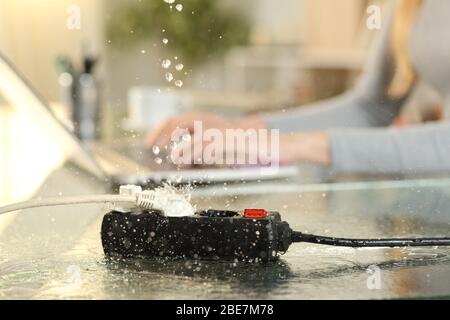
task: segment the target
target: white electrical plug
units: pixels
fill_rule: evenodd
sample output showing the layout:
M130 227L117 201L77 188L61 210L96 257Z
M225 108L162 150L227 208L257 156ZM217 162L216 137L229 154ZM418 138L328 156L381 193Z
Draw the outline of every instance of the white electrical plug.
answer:
M122 196L128 196L133 197L137 200L137 195L142 193L142 189L140 186L132 185L121 185L119 189L119 195ZM137 207L137 203L128 202L130 203L123 203L117 204L114 206L114 210L119 212L126 213L130 212Z
M175 217L190 216L194 215L195 211L194 207L190 203L183 194L176 193L167 190L163 188L158 188L154 190L146 190L137 194L136 205L140 208L149 210L154 209L162 211L165 216Z
M22 202L0 207L0 215L9 212L38 207L65 205L95 203L114 203L114 210L126 213L133 212L133 209L139 208L149 210L153 209L162 211L165 216L179 217L184 216L192 216L196 211L184 195L177 193L175 189L162 188L158 188L154 190L148 190L142 191L141 186L129 185L120 186L120 190L118 195L87 195L38 199Z
M144 192L140 186L132 185L121 185L119 191L119 195L126 197L135 197L135 203L123 203L117 204L114 208L115 211L126 213L133 212L133 209L138 208L149 210L153 209L162 211L165 216L177 217L194 215L195 210L183 194L176 193L173 189L167 190L167 188L159 188L152 190L145 190Z

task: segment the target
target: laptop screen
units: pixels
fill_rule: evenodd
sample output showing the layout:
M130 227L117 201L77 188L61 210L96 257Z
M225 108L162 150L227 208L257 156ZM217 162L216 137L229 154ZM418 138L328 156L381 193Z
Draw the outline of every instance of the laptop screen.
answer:
M41 156L44 163L52 159L56 162L70 159L79 166L98 177L102 177L103 173L96 161L87 149L55 115L42 97L37 93L26 79L16 70L12 63L0 52L0 105L2 118L0 137L3 136L2 140L12 143L24 145L29 151L14 155L2 153L0 160L5 165L8 160L11 164L23 161L33 167ZM28 159L20 159L24 157Z

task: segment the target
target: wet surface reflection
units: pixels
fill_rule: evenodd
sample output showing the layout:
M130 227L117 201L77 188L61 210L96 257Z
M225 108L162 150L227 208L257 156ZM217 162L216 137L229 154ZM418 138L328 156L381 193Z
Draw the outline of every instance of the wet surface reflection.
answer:
M103 254L99 235L102 216L109 210L109 206L88 205L63 208L33 210L15 215L0 230L0 299L24 298L41 299L53 298L74 299L309 299L321 298L326 299L424 297L448 297L450 293L450 248L430 248L360 249L329 247L310 244L295 244L276 262L261 264L224 261L163 260L159 259L107 260ZM288 192L276 192L276 186L266 185L265 192L237 193L229 186L220 193L212 194L210 188L193 192L193 202L199 209L216 208L235 210L254 207L278 210L295 230L332 236L369 237L450 236L450 185L412 183L408 186L377 188L369 184L364 188L347 188L340 190L307 190L301 185L287 186ZM98 182L66 168L49 181L41 193L52 195L61 190L68 194L104 193L104 182ZM59 181L79 181L70 190ZM374 287L370 285L374 279L380 282ZM380 272L375 279L373 272Z

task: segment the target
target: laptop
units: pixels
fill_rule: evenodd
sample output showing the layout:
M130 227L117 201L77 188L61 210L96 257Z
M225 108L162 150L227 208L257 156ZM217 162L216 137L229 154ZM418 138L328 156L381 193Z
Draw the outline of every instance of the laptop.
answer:
M135 184L147 187L152 187L167 182L175 184L198 184L231 183L262 180L275 180L295 176L298 172L298 166L281 166L275 170L264 170L260 167L230 168L200 167L194 167L190 169L180 169L168 161L164 161L165 156L159 155L163 161L155 161L155 155L143 145L142 141L132 141L126 140L110 145L100 142L82 142L54 114L48 104L25 78L18 71L8 59L0 51L0 95L4 97L11 106L34 116L45 125L46 129L50 131L52 136L63 149L67 151L78 165L96 176L109 179L114 185Z

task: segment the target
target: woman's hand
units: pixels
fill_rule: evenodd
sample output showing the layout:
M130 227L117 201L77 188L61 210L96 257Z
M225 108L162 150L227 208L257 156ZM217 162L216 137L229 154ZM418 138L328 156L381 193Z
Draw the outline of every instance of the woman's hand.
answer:
M327 166L331 164L331 155L328 134L321 132L314 132L310 133L280 134L279 150L280 156L280 163L309 162Z
M164 121L149 133L146 139L146 145L150 147L156 145L161 147L168 146L175 130L179 128L188 130L192 135L194 128L194 121L201 121L204 129L212 128L216 128L220 130L224 130L228 127L233 127L233 123L226 119L215 115L211 113L208 113L192 112L169 118Z
M232 121L211 113L201 112L193 112L191 113L187 113L167 119L149 133L146 139L146 145L150 147L157 145L161 147L168 146L171 140L173 132L177 129L184 129L193 134L194 128L194 122L199 121L202 123L202 130L213 129L217 129L224 132L227 129L247 129L252 128L256 129L267 128L264 122L259 116L243 118L237 121Z
M172 134L178 129L186 130L192 135L194 131L194 123L200 120L203 132L209 129L214 129L226 137L226 129L256 129L267 129L267 141L260 142L259 138L256 143L240 145L237 143L230 147L224 143L224 148L219 156L224 160L220 163L211 163L211 159L204 159L203 151L210 142L204 141L202 136L198 136L194 139L179 142L176 152L172 152L172 160L183 166L180 160L183 154L182 150L191 150L189 161L183 165L197 163L222 166L240 166L242 163L227 163L227 157L234 159L258 159L258 164L266 165L276 160L279 164L289 164L299 162L309 162L327 165L331 163L328 136L324 133L305 133L281 134L276 136L278 141L272 141L271 135L264 121L258 116L244 118L238 121L232 121L210 113L187 113L167 120L157 127L148 135L146 142L149 147L156 145L161 147L168 146L172 139ZM273 143L277 145L272 148Z

